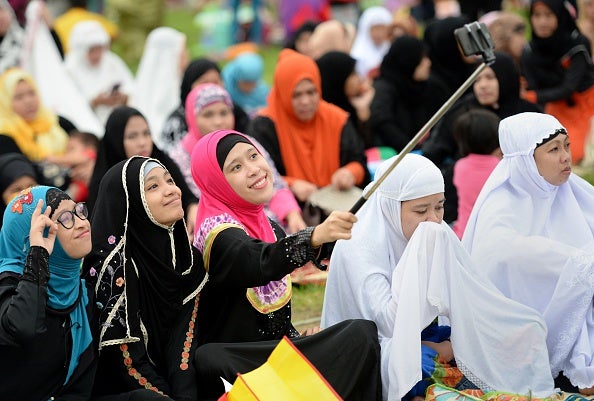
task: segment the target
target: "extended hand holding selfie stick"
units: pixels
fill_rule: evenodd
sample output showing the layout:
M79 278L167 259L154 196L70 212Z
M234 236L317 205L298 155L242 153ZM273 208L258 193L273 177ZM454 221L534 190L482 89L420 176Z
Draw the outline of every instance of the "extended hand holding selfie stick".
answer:
M494 43L484 23L473 22L455 30L454 35L465 56L481 56L484 60L469 77L440 108L430 119L417 133L396 157L393 162L381 176L375 180L369 190L364 193L352 207L349 211L353 214L357 212L370 197L384 180L408 153L412 151L417 144L426 134L453 105L459 98L474 82L480 73L489 65L495 61L494 48Z

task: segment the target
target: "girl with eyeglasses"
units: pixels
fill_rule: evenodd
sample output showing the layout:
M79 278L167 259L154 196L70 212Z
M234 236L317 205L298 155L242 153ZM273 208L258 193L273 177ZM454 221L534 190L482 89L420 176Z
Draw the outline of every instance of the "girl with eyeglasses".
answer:
M91 251L91 237L87 209L84 203L75 204L66 193L54 187L38 186L23 191L8 204L4 216L4 225L0 234L0 354L0 400L30 400L67 399L90 400L96 367L96 352L93 343L94 330L92 289L79 277L82 258ZM154 394L147 390L100 399L104 401L151 400Z

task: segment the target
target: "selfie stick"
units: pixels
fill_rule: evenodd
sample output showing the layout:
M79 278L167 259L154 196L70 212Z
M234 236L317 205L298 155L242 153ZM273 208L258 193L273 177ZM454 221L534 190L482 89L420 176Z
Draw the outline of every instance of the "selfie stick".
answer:
M437 122L453 105L459 98L473 83L481 72L496 60L493 51L494 44L484 23L473 22L465 25L461 28L457 29L454 33L459 44L463 51L465 56L479 55L483 57L483 61L468 78L440 108L417 133L401 151L393 162L383 174L375 180L369 190L365 192L351 208L349 212L355 214L371 196L379 186L402 160L406 154L410 153L418 143Z

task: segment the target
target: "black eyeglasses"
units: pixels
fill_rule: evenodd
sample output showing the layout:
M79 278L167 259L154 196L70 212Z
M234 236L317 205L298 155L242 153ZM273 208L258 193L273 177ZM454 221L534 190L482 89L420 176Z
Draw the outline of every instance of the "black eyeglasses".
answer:
M75 215L82 220L86 220L88 217L88 210L85 202L77 203L72 211L64 211L58 216L57 220L64 228L69 229L73 228L75 224Z

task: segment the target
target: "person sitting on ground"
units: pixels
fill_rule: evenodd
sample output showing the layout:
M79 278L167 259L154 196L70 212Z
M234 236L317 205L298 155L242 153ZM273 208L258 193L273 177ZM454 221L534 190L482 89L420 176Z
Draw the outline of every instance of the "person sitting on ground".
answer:
M162 131L154 134L160 136L160 140L156 141L164 151L170 152L188 132L188 128L186 120L185 107L187 97L191 90L196 86L205 83L211 83L223 86L223 82L218 65L213 61L207 58L199 58L191 61L184 72L183 77L181 82L180 95L181 102L176 110L171 113L165 122ZM234 105L233 111L235 122L235 129L241 131L245 130L249 122L249 117L245 111L237 105Z
M479 389L486 393L493 390L544 397L551 396L555 390L548 362L545 325L539 313L504 296L488 281L475 271L468 255L453 232L443 220L444 182L440 170L428 159L416 154L407 154L357 212L358 221L353 227L351 240L337 242L331 257L322 315L322 328L347 319L370 319L376 323L381 346L383 400L424 400L425 391L430 383L439 383L462 390ZM381 164L376 173L382 177L395 160L395 156ZM437 315L447 317L451 326L451 337L449 327L432 324Z
M96 394L111 394L147 387L154 394L165 394L178 401L196 401L198 390L191 356L197 344L193 337L201 290L208 279L201 259L189 242L186 232L181 191L164 165L154 159L136 156L120 162L107 171L102 180L92 219L93 247L83 266L83 274L94 284L99 308L98 317L101 328L98 339L100 354L95 390Z
M126 64L114 53L110 50L110 37L98 21L82 21L75 25L70 36L69 46L70 50L65 59L65 66L76 85L99 119L102 124L106 123L108 117L115 107L127 104L129 95L133 87L134 80L132 74Z
M93 337L97 332L94 317L95 305L92 286L80 278L81 259L91 251L91 238L88 212L84 203L74 203L65 192L53 187L37 186L24 191L9 203L4 215L4 226L0 234L0 332L0 372L3 378L0 388L0 398L4 400L46 400L147 401L167 399L144 388L99 399L92 397L92 389L95 378L97 355Z
M594 363L594 324L591 318L593 310L594 280L591 272L594 264L594 192L592 185L572 172L571 134L554 116L537 113L521 113L502 120L499 126L499 140L503 157L484 185L469 218L462 242L474 260L476 271L491 280L503 294L540 312L547 326L547 344L551 371L558 380L557 385L563 390L590 395L594 394Z
M327 249L314 250L338 239L348 239L356 217L349 212L334 212L320 225L306 229L287 237L280 227L267 218L263 208L273 193L272 173L265 160L246 136L235 131L221 130L207 135L197 143L192 153L192 173L201 192L194 245L202 255L209 277L209 282L202 292L196 325L195 339L201 344L194 356L201 392L199 400L216 400L224 391L220 377L233 382L238 372L245 373L261 365L283 336L287 336L329 382L343 399L367 401L379 400L381 396L379 372L379 349L375 324L369 321L353 320L336 325L319 332L319 328L310 328L300 335L291 324L291 281L288 273L310 261L317 261L326 255Z
M576 12L570 1L554 0L532 0L530 4L530 21L532 37L527 47L525 46L521 58L522 73L526 79L527 86L521 95L527 100L542 105L546 113L555 116L568 130L572 134L571 147L573 163L578 164L584 159L586 140L594 128L592 122L594 115L594 66L590 52L590 42L578 29L575 22Z
M205 135L218 129L233 129L234 125L233 104L228 92L221 86L214 84L207 83L196 86L187 97L186 118L189 129L187 134L175 147L169 154L171 159L175 161L184 176L187 185L196 197L200 199L200 192L192 177L190 156L195 144ZM287 229L289 233L294 233L306 227L301 214L301 210L294 196L274 166L270 156L262 146L254 140L254 141L272 169L274 177L274 186L275 190L270 202L265 207L267 215Z
M479 109L472 109L459 116L454 125L454 134L460 147L461 158L456 161L453 170L453 183L456 188L458 204L457 220L454 224L453 229L457 236L461 239L474 204L485 182L502 157L498 136L499 117L491 111Z
M262 57L258 54L245 52L241 54L231 61L227 63L221 72L225 89L229 92L234 103L243 108L250 117L255 115L258 110L266 106L266 99L270 89L268 84L263 80L264 64Z
M90 184L88 201L90 210L93 211L95 203L99 195L100 182L108 170L120 161L125 160L135 155L155 158L165 165L175 181L182 191L182 203L189 220L187 225L189 236L193 233L193 222L196 213L198 200L187 186L179 169L173 160L153 144L150 129L144 116L136 109L126 106L120 106L113 111L107 122L105 134L100 142L97 158Z
M347 190L355 186L362 186L369 181L363 142L348 119L348 114L340 108L321 99L321 81L319 69L311 58L288 49L283 49L280 54L274 77L274 83L268 98L268 106L260 112L251 122L247 132L269 151L276 167L300 202L306 203L313 192L319 188L331 185L340 190Z

